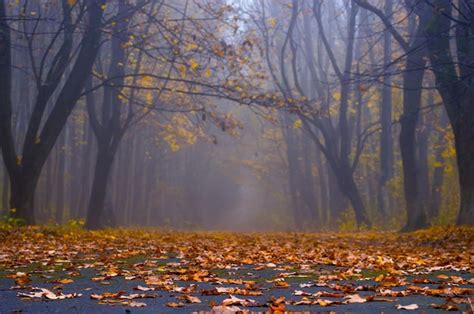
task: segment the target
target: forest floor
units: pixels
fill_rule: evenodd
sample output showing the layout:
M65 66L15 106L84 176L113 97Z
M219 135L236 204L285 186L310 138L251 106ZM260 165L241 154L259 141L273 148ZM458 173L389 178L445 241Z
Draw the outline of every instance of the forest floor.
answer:
M447 310L472 312L474 307L474 229L462 228L438 228L407 234L372 232L347 234L337 233L244 233L208 232L170 232L146 230L116 229L100 231L89 231L59 227L0 228L0 313L22 312L29 313L84 313L117 312L183 313L198 312L229 313L236 311L262 312L272 310L276 312L336 312L387 313L403 309L421 312L443 311Z

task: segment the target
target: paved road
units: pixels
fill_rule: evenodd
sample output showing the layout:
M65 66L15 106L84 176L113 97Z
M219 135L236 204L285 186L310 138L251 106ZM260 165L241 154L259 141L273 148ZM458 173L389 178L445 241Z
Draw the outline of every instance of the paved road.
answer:
M14 284L13 280L0 275L0 314L13 312L30 313L187 313L210 310L209 302L221 303L227 296L203 296L199 293L195 294L202 300L202 304L188 304L183 308L171 308L166 306L166 302L179 302L175 297L180 294L163 291L147 292L157 294L157 298L149 299L139 299L135 301L144 302L148 305L142 308L134 308L117 305L103 305L89 298L92 293L115 292L122 290L128 293L138 293L132 289L139 285L144 285L143 280L125 280L121 277L116 277L110 280L110 284L106 285L91 281L90 278L96 275L94 269L81 270L81 277L74 277L74 282L64 285L63 293L83 293L81 297L73 299L48 301L37 299L26 300L17 296L18 290L10 290ZM418 313L433 313L442 311L433 309L429 304L436 303L444 303L444 297L408 296L393 302L369 302L361 304L350 304L325 307L317 306L287 306L287 310L293 311L324 312L335 311L339 313L349 312L364 313L387 313L396 312L395 305L400 304L405 305L415 303L419 305L419 310L409 312ZM301 288L299 284L311 281L304 278L289 278L290 288L282 289L272 289L265 292L263 296L247 297L261 303L266 303L272 295L276 297L285 296L287 300L300 300L301 297L292 295L294 290L302 290L312 293L327 290L327 288L319 287ZM258 271L254 271L250 269L242 269L231 277L251 278L257 280L266 287L271 288L273 286L265 280L275 278L277 271L269 269ZM32 286L52 289L55 284L46 282L49 280L33 276ZM465 278L472 278L473 274L448 272L447 275L459 275ZM214 287L207 283L199 283L199 289L206 289ZM268 309L264 307L247 308L255 312L262 312ZM177 286L185 286L196 282L182 282L176 281ZM372 281L364 281L363 284L377 284ZM352 281L353 285L361 285L360 281ZM374 293L368 292L360 292L361 296ZM460 310L468 310L466 305ZM220 277L226 274L219 271ZM226 287L235 286L225 284ZM393 290L405 288L398 287ZM247 275L251 271L253 275Z

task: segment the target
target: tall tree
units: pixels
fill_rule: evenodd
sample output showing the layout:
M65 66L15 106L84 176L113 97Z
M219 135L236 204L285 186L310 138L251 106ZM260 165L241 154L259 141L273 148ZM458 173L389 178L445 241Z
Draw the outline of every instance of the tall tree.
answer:
M386 184L393 176L394 169L393 164L394 160L392 122L392 91L391 87L392 81L390 72L392 60L392 37L389 31L385 29L383 36L383 62L386 73L383 78L381 109L380 120L381 124L380 147L380 156L381 172L378 190L378 204L380 212L384 215L387 215L388 199L387 201L388 194ZM384 13L388 22L390 22L393 12L393 0L386 0L385 2Z
M35 192L39 177L44 164L76 103L81 96L82 89L87 78L90 74L100 43L103 12L106 0L86 0L80 3L64 0L60 1L62 20L54 35L39 60L44 60L37 66L34 62L32 66L36 81L37 91L36 97L24 140L21 153L17 153L14 143L15 139L12 130L12 98L11 93L13 75L11 26L9 22L9 16L6 10L6 0L1 0L0 6L0 144L11 185L10 207L15 209L14 215L30 224L35 222L34 211L34 204ZM86 14L86 24L80 40L80 48L76 58L74 50L75 31L83 19ZM26 35L30 44L30 52L34 49L31 44L37 34L34 27L32 32ZM51 49L62 36L62 42L57 50ZM51 103L51 109L48 114L46 110L48 103ZM76 15L72 12L75 7L80 8ZM70 67L69 75L65 71ZM71 59L75 60L71 66Z
M454 134L461 200L457 223L459 224L474 225L474 107L472 103L474 96L474 0L460 0L458 4L454 1L439 0L427 1L429 7L426 11L431 16L425 31L431 65L436 77L436 85L445 105ZM452 49L451 43L456 47Z
M425 5L422 1L406 1L405 6L409 15L408 17L412 27L409 27L409 38L414 38L411 40L406 40L394 26L384 12L371 4L365 0L353 0L358 5L372 12L379 17L403 50L405 54L405 68L403 74L403 112L400 118L401 130L399 140L402 160L405 203L407 218L407 222L402 231L408 231L415 230L427 226L427 220L426 215L420 200L418 184L418 172L416 150L416 133L417 125L420 113L422 86L426 62L426 49L423 34L430 17L426 14Z

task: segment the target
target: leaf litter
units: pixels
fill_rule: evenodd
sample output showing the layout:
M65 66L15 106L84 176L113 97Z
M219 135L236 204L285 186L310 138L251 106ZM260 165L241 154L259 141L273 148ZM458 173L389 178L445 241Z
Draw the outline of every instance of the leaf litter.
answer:
M8 278L14 282L10 289L20 290L16 295L22 300L56 301L83 297L81 292L62 293L62 284L74 288L75 278L90 269L96 274L88 279L105 287L118 278L137 283L131 291L108 291L100 293L86 293L86 299L105 305L119 305L131 307L146 307L148 298L152 302L159 297L158 293L168 293L175 301L162 301L163 306L176 308L196 306L216 313L238 311L258 307L276 312L293 311L301 306L343 308L348 305L375 302L393 303L392 309L417 310L422 305L402 301L406 297L435 297L439 300L423 307L449 311L472 310L474 290L473 262L474 250L474 230L470 228L435 228L408 234L368 232L350 234L328 233L276 233L170 232L121 229L98 231L69 230L43 227L24 227L0 230L0 235L4 240L0 245L0 267ZM51 289L30 285L34 276L59 285ZM224 299L209 299L220 296Z

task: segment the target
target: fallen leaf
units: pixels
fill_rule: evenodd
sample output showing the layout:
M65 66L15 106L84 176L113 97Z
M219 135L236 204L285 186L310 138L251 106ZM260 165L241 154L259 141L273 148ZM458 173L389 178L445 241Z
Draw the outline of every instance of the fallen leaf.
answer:
M399 305L396 305L396 309L399 310L415 310L419 308L420 307L416 304L404 305L397 304Z
M132 307L146 307L147 305L147 304L143 302L131 301L133 302L129 302L128 305Z
M179 303L173 302L170 302L166 303L166 306L174 308L183 307L185 306L185 304L180 302Z
M363 303L367 302L367 299L362 297L361 296L357 294L352 294L354 295L349 295L345 297L343 303L346 304L359 303Z

